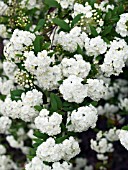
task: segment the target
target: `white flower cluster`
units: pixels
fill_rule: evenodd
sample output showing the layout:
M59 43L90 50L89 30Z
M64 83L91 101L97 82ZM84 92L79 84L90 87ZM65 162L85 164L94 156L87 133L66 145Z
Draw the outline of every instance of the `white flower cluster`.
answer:
M1 116L0 119L0 133L6 133L10 128L12 123L11 119L8 118L10 117L5 116Z
M97 107L98 113L98 115L108 115L116 113L118 110L119 112L119 107L115 105L107 103L103 106L101 106L101 105Z
M110 128L108 132L107 130L104 134L104 135L107 139L108 140L113 142L114 141L118 141L119 140L119 136L120 130L118 129L117 131L116 127L115 127L111 129Z
M78 44L82 49L84 46L84 41L86 41L87 37L88 37L86 33L82 32L80 27L75 26L69 33L66 33L62 31L58 34L56 34L54 40L54 44L60 44L64 50L71 52L75 52L77 50Z
M33 120L37 115L38 117L38 112L35 110L33 106L39 105L43 103L42 98L42 93L37 91L36 89L31 90L33 91L28 91L26 94L22 93L21 97L22 101L20 100L16 101L12 101L10 97L8 96L3 103L1 100L0 111L4 116L12 117L10 118L14 119L19 118L27 122L32 121L33 121Z
M74 58L64 58L61 63L61 67L62 71L64 77L69 77L71 75L75 75L82 78L86 78L88 75L91 69L91 66L89 62L84 61L82 55L80 55L76 54L75 56L74 54Z
M33 42L35 39L36 38L34 34L27 31L26 31L15 29L13 33L9 43L4 47L4 54L7 60L12 60L12 59L16 62L20 62L20 60L24 59L20 56L22 56L24 52L25 51L29 50L27 48L31 46L33 46Z
M5 38L7 38L7 34L8 36L7 32L6 27L4 24L0 24L0 37Z
M68 9L66 8L72 9L73 7L73 3L74 5L75 0L57 0L57 1L61 6L63 9Z
M73 17L78 15L79 14L84 14L86 18L91 18L93 14L92 7L87 3L89 2L86 2L84 7L82 4L76 3L74 5L74 10Z
M2 79L0 76L0 93L4 95L7 95L11 92L9 91L14 89L14 85L12 80L10 80Z
M17 68L16 64L14 62L4 61L3 64L3 68L4 72L6 75L6 77L7 75L9 79L14 80L14 75Z
M124 37L128 36L128 13L123 13L125 14L120 15L120 19L117 23L116 28L116 32L122 36L123 37Z
M2 155L6 153L6 148L2 145L0 143L0 155Z
M104 137L102 131L99 131L97 134L96 140L91 139L91 149L97 152L97 158L100 160L107 160L108 158L108 156L103 155L106 153L113 152L114 148L113 149L113 144L108 141L106 137Z
M119 139L122 145L128 150L128 131L126 130L120 130L119 137Z
M90 127L93 128L97 125L96 124L98 118L97 114L97 110L94 106L90 105L85 107L84 106L79 108L77 109L79 110L74 110L71 114L69 113L67 121L67 127L69 131L82 132L88 130ZM71 122L71 125L68 125L69 122Z
M16 170L18 170L17 166L15 164L10 158L9 156L5 155L0 155L0 169L3 170L13 170L11 169Z
M36 153L37 157L38 157L43 161L50 162L54 162L58 161L62 159L67 161L74 157L78 154L79 154L80 150L78 142L72 137L68 138L70 139L65 139L62 143L58 144L56 144L54 139L50 137L50 138L47 139L45 143L44 141L41 145L38 146Z
M120 108L122 109L126 109L124 110L128 111L128 98L123 98L125 99L120 99Z
M21 149L21 150L24 154L28 154L29 152L29 148L26 146L24 146L24 142L23 139L18 138L17 140L13 137L15 136L10 135L6 137L6 139L9 144L12 148Z
M44 164L38 157L34 157L30 163L26 164L25 169L28 170L70 170L71 168L71 164L66 163L68 162L63 162L62 164L59 162L54 162L52 165L52 167L49 166Z
M41 2L43 1L39 0L22 0L21 3L21 7L24 8L28 8L26 9L30 10L34 8L41 8L42 7L41 4L42 6Z
M98 3L94 3L94 6L95 8L100 10L104 12L108 12L110 9L113 10L115 8L113 4L109 4L109 1L107 0L102 1L99 5Z
M67 79L66 78L60 86L59 88L60 92L63 96L64 99L70 102L74 102L79 103L83 102L84 98L87 97L87 86L82 84L83 79L78 77L74 75L69 76Z
M75 167L74 167L70 170L82 170L80 169L87 170L93 170L93 166L92 165L88 165L87 159L85 158L76 158L75 161Z
M92 100L97 101L101 99L101 98L105 98L104 97L107 93L107 84L105 84L103 80L93 79L87 79L87 85L88 87L87 96L91 98Z
M97 37L89 39L89 38L85 40L85 44L86 54L89 56L93 56L97 57L98 55L103 54L106 52L107 48L107 43L105 42L104 41L101 37L102 36L97 36Z
M50 136L56 135L60 133L61 132L61 128L60 125L62 122L62 115L59 115L59 114L55 112L50 116L49 115L49 111L45 109L42 109L39 114L39 116L35 118L35 124L36 128L40 130L43 133L45 133L49 135Z
M128 46L126 42L124 41L126 40L120 39L116 39L112 41L110 45L110 48L105 55L104 62L101 66L101 70L106 76L111 77L109 76L114 75L118 76L121 72L123 72L122 68L125 66L125 63L128 58Z
M45 90L52 90L57 88L59 84L57 83L62 79L62 75L61 70L59 65L54 65L52 68L50 65L54 60L48 56L48 54L46 50L43 51L38 53L37 58L34 54L34 52L30 51L31 52L27 52L23 55L27 58L24 63L25 67L31 74L35 75L39 85L41 87Z

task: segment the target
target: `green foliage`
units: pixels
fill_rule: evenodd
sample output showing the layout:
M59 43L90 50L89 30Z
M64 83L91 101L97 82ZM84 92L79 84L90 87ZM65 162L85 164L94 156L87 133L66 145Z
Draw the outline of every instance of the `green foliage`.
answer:
M34 42L34 51L37 53L41 51L42 51L43 37L44 36L36 36L36 38Z
M44 2L47 6L48 5L49 8L53 7L60 8L60 6L58 2L54 0L44 0Z
M70 27L69 26L65 21L58 18L54 18L53 21L53 23L57 25L63 30L67 32L71 31L70 30Z
M95 28L91 25L90 26L91 33L93 36L94 37L98 36L98 34Z
M34 31L35 32L41 30L45 23L45 20L44 19L40 19Z
M18 90L14 90L10 92L11 96L11 99L16 101L21 99L21 95L24 91L20 89L16 89Z
M124 130L128 131L128 124L127 126L124 126L123 125L122 130Z
M72 29L75 25L76 24L77 24L79 20L80 22L81 17L83 14L77 14L79 15L75 16L71 23L71 27Z
M51 110L52 111L54 112L60 110L62 107L62 102L60 98L60 97L53 93L51 93L50 96Z

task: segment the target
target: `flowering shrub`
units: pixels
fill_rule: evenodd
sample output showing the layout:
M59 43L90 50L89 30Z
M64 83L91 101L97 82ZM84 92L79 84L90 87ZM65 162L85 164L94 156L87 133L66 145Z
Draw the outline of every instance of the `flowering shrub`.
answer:
M117 170L116 162L120 162L120 156L117 152L117 146L123 150L126 156L128 148L128 122L127 118L128 112L128 78L127 74L128 64L128 4L127 0L40 0L0 0L0 65L0 115L0 170L104 170ZM120 170L124 169L122 164Z

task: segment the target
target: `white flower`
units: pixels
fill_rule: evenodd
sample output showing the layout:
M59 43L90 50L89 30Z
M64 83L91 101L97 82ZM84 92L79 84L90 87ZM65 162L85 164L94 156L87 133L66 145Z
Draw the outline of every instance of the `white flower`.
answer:
M6 139L11 147L16 148L22 148L24 145L23 141L18 142L18 141L14 139L14 136L10 135L12 136L7 136Z
M62 79L62 75L61 70L59 65L55 65L52 67L49 65L52 64L54 60L48 56L48 54L46 50L42 50L44 51L38 53L37 58L32 51L28 52L27 52L24 54L27 59L23 62L26 64L24 64L26 68L31 74L35 75L36 80L37 78L37 83L39 86L45 90L53 90L57 88L59 86L58 81L60 81Z
M0 158L0 166L1 170L13 170L11 169L16 170L17 170L17 166L16 165L9 157L10 156L5 155L1 155Z
M1 117L0 118L0 133L6 133L10 128L12 123L11 118L10 120L7 116L3 116Z
M23 105L27 105L25 104L32 106L34 106L39 105L43 103L43 99L41 98L43 98L43 94L35 89L31 90L33 91L29 91L25 94L26 93L22 93L21 97L23 104Z
M125 13L120 15L120 19L117 23L116 28L116 32L122 36L123 37L124 37L128 36L128 24L127 26L128 20L128 13Z
M49 111L45 109L42 109L40 113L39 112L39 116L35 118L35 124L36 128L40 130L42 133L46 133L50 136L56 135L60 133L61 132L61 128L60 125L62 122L62 115L59 115L59 114L55 112L50 116L49 115Z
M126 130L120 130L119 137L119 139L122 145L128 150L128 131Z
M88 130L90 127L93 128L96 126L96 122L98 117L96 108L94 106L91 105L84 107L85 106L78 108L77 112L75 109L71 114L71 116L69 113L69 116L67 120L68 121L67 123L67 127L69 131L82 132ZM71 120L71 125L68 125L68 124Z
M2 155L6 153L6 150L5 146L4 146L0 144L0 155Z
M3 81L1 77L0 80L0 90L1 94L6 95L7 95L11 92L9 91L14 89L14 85L12 80L9 80L3 79Z
M34 34L27 31L26 31L15 29L13 33L9 43L4 47L4 54L7 60L12 60L12 59L17 63L21 62L19 61L22 60L22 57L21 58L15 55L17 55L17 54L22 56L24 52L26 50L28 50L26 48L32 45L33 45L33 43L35 39L36 38Z
M104 40L100 37L102 36L97 36L97 37L90 39L85 39L85 44L86 54L90 56L95 56L96 57L101 54L104 54L105 53L107 49L107 45L105 41L104 43Z
M88 88L87 95L93 100L97 101L101 99L102 98L104 98L105 94L106 96L107 90L107 86L105 85L103 80L93 79L87 79L87 84Z
M62 144L62 151L63 155L62 158L67 161L68 161L80 153L80 150L78 142L72 137L69 137L69 139L65 139Z
M4 61L3 64L3 69L5 73L9 78L10 79L14 79L14 73L17 67L15 63L14 62Z
M128 46L126 42L124 41L126 40L120 39L116 39L111 42L110 48L105 55L104 62L101 66L101 70L106 76L111 77L109 76L114 75L118 76L121 72L123 72L122 68L125 66L125 63L128 57Z
M64 58L61 63L62 71L63 75L66 77L68 77L70 75L75 75L82 78L86 78L88 75L91 69L91 66L89 62L86 62L84 61L82 56L77 54L73 56L75 57L73 58L69 58L71 59Z
M70 102L82 103L83 102L85 97L87 97L87 86L82 84L81 81L82 83L83 79L73 75L70 76L62 82L64 83L60 85L59 89L61 93L62 94L64 99Z
M5 38L7 38L7 34L8 36L7 32L6 27L4 24L0 24L0 37Z
M63 153L62 150L62 144L56 144L54 139L53 138L49 138L45 141L47 142L44 142L40 145L38 147L36 153L37 157L38 157L43 161L51 162L55 162L61 160L62 158Z
M38 147L36 153L37 157L38 157L43 161L51 162L55 162L60 160L62 159L68 161L72 158L76 156L78 153L79 155L80 150L78 142L72 137L68 138L70 139L65 139L62 143L58 144L56 144L54 139L50 137L51 138L49 138L44 142L40 145Z

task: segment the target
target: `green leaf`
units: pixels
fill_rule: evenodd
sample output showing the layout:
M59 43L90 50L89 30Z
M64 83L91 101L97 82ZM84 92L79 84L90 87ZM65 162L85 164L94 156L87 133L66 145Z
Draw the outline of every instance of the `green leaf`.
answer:
M50 47L51 43L47 42L48 43L44 43L42 47L43 50L46 50Z
M55 95L54 95L57 105L58 109L61 109L62 107L62 102L59 96Z
M53 0L45 0L44 3L49 6L49 8L53 7L60 8L61 7L59 3L57 1Z
M11 94L11 98L12 100L16 100L16 101L21 99L21 95L24 91L20 89L16 89L18 90L14 90L10 92Z
M75 17L72 22L71 25L72 29L77 22L78 24L78 21L82 18L80 17L84 14L79 14L76 16Z
M110 33L113 27L114 26L107 26L103 32L102 31L102 36L104 36Z
M119 16L120 15L123 13L124 13L124 8L123 4L120 4L117 11Z
M45 22L45 20L44 19L40 19L34 31L34 32L38 31L44 26Z
M99 35L98 34L96 30L93 26L90 25L91 34L95 37Z
M97 101L94 101L90 103L95 107L99 104L98 103Z
M68 138L68 135L65 135L65 136L55 139L56 143L59 144L63 142L64 140Z
M69 26L65 21L58 18L54 18L53 21L53 23L57 25L65 31L70 31L70 27Z
M35 130L34 135L35 136L38 138L45 140L49 137L47 134L44 134L39 131L40 130Z
M83 55L84 54L83 51L79 45L77 45L77 53Z
M56 100L55 95L56 94L52 93L50 94L51 106L52 111L57 111L58 109L57 101Z
M44 108L43 107L39 105L35 105L37 106L34 106L35 110L40 111Z
M122 129L123 130L127 130L128 132L128 124L127 126L123 126Z
M37 36L34 42L34 49L36 53L40 52L42 50L43 38L42 36Z
M110 20L112 16L112 12L110 11L108 12L107 12L105 16L105 20L108 21Z

